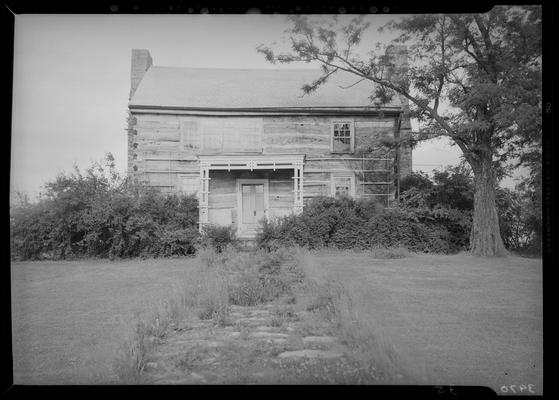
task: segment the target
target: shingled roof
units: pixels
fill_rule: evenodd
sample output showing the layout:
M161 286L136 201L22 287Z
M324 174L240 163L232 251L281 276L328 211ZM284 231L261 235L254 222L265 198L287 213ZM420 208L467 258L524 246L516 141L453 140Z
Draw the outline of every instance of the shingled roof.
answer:
M189 109L251 109L274 108L307 108L334 107L347 108L372 106L369 96L372 90L371 82L365 81L355 84L358 78L351 74L341 71L333 75L328 82L312 94L303 96L302 84L310 83L320 75L320 70L304 69L230 69L206 68L184 68L151 66L145 74L129 103L132 108L142 106L175 107ZM383 109L403 107L396 95L392 103L384 106Z

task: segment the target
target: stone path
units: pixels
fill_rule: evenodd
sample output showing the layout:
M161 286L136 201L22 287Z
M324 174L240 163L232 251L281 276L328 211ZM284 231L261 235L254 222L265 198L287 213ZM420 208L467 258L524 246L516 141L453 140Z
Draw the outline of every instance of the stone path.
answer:
M147 383L154 384L270 384L293 383L337 383L340 379L339 375L349 371L344 346L332 334L331 327L316 313L305 311L294 311L291 306L279 304L269 304L251 307L231 306L229 320L226 326L217 326L211 321L195 321L178 327L159 343L155 351L146 364L143 375Z

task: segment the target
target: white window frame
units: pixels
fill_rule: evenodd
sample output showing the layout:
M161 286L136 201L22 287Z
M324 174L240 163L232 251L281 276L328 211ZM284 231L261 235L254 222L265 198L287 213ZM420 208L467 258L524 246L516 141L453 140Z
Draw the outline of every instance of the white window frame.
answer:
M350 188L349 193L350 197L355 198L355 174L351 174L347 173L349 174L331 174L331 186L330 191L331 197L335 197L336 193L336 184L335 182L337 178L349 178L350 180Z
M337 154L354 153L355 145L355 126L354 121L346 120L331 120L330 141L330 152ZM345 124L349 124L350 128L350 147L349 151L345 152L334 151L334 128L336 124Z

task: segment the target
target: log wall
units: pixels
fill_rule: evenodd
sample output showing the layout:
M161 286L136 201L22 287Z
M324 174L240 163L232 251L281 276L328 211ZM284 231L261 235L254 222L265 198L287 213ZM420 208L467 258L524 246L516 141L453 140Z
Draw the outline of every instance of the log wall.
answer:
M332 175L355 174L355 191L357 196L394 192L394 187L366 184L372 181L390 181L396 177L388 172L379 172L393 169L381 161L369 162L341 160L344 157L357 157L364 152L369 157L393 157L394 153L381 146L383 142L394 137L396 119L360 116L339 118L318 116L271 116L233 117L189 116L165 114L131 114L128 130L129 152L129 170L141 180L164 191L180 191L187 176L199 174L198 154L240 154L249 152L264 154L306 154L307 161L304 168L304 196L308 198L319 195L330 195ZM350 121L354 123L355 139L355 154L331 154L330 147L332 121ZM270 205L279 216L292 206L292 173L290 169L288 182L273 184L278 193ZM234 200L225 193L218 199L217 192L229 188L226 176L216 181L211 181L210 192L216 193L215 199L210 194L210 206L222 207ZM402 148L400 158L400 172L402 177L411 172L411 148ZM407 119L401 126L401 135L409 134L410 127ZM241 172L255 178L257 173ZM327 158L339 160L313 160L313 158ZM231 219L234 224L236 216L232 214ZM357 170L374 170L369 172L361 172ZM213 170L211 174L222 173Z

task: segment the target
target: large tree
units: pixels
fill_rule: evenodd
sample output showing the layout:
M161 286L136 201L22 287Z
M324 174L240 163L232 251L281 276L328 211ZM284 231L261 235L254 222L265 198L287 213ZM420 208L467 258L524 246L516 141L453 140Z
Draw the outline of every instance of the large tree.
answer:
M320 65L322 73L318 78L302 87L303 93L311 93L327 81L331 75L342 71L356 75L356 82L366 80L372 83L371 102L378 105L389 102L394 95L408 99L411 116L418 119L420 128L412 137L414 141L441 136L449 137L461 150L464 158L473 169L475 186L473 223L470 239L471 252L476 255L497 256L507 254L500 235L495 202L496 174L511 160L519 157L525 147L538 143L541 136L541 12L540 6L504 7L499 6L484 14L415 15L391 22L382 28L395 30L399 35L388 52L379 44L369 47L377 49L362 55L360 50L365 31L370 25L364 16L358 16L345 23L341 18L331 17L326 21L323 17L296 16L290 17L289 50L283 51L262 45L257 48L271 63L314 62ZM406 44L409 63L395 62L402 44Z

